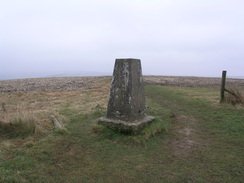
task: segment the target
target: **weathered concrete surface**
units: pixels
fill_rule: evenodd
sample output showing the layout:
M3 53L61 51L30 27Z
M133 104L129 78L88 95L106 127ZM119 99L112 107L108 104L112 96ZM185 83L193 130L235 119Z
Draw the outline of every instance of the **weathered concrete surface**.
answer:
M138 134L142 131L144 127L148 126L155 118L152 116L146 116L142 119L131 122L123 121L121 120L111 119L104 117L100 118L99 123L97 124L101 124L106 126L110 128L111 129L115 130L119 132L131 134Z
M114 70L113 78L111 88L109 101L108 105L107 118L128 121L132 121L144 118L146 109L145 102L145 98L143 80L140 60L136 59L116 59Z
M153 117L146 117L146 106L144 88L142 73L141 65L141 61L138 59L116 59L110 93L110 96L108 104L107 118L101 118L99 123L120 131L130 131L134 132L142 128L146 124L154 119Z

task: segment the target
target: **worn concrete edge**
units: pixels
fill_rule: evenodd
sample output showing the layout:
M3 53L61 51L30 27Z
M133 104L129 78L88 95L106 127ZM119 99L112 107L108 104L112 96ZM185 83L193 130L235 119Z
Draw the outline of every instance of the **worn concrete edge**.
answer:
M98 124L106 126L111 129L121 132L131 133L134 134L138 134L143 130L145 126L149 125L155 118L156 117L151 116L147 116L142 119L131 122L114 119L112 119L104 117L99 118L98 123Z

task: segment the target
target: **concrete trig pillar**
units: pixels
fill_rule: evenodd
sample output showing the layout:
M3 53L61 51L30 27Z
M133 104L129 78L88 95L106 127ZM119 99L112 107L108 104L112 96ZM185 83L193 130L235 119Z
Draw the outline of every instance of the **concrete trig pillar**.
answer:
M141 65L141 61L138 59L116 59L114 68L112 84L111 85L110 96L108 104L107 116L99 119L99 123L107 126L111 128L122 132L137 133L141 131L145 125L151 122L155 118L151 116L146 116L146 106L144 88L142 73Z

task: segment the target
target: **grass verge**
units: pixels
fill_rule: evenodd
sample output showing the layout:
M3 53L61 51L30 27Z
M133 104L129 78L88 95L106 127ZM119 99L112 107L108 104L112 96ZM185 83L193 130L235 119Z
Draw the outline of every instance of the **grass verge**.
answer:
M140 134L133 135L131 134L122 134L118 132L112 130L107 127L100 125L96 124L92 126L92 131L99 136L108 139L110 139L117 142L123 142L127 144L136 145L140 145L144 146L149 139L162 132L166 132L167 130L167 124L164 123L160 118L156 118L150 125L145 127Z
M148 109L148 115L158 116L156 121L139 136L127 136L118 134L104 127L95 125L98 118L105 115L104 100L104 95L97 95L100 91L90 91L89 95L85 93L76 93L80 96L65 94L66 98L59 109L59 114L69 119L66 127L70 133L47 133L41 136L35 135L26 139L12 139L7 141L1 138L0 147L0 182L73 182L107 182L127 183L132 182L153 182L157 183L168 182L207 182L233 182L238 183L243 181L243 118L244 110L227 104L222 105L218 104L219 88L194 88L151 86L145 87ZM49 94L50 103L56 104L50 99L57 94ZM108 88L102 92L109 92ZM61 92L58 97L63 97Z

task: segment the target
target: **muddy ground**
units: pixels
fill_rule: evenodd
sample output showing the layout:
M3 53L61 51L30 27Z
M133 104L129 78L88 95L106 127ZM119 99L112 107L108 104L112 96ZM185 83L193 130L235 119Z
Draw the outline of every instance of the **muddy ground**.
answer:
M100 76L94 77L68 77L46 78L23 79L11 80L0 80L0 93L5 93L28 92L45 92L66 91L74 91L88 89L96 88L97 86L93 84L101 80L111 80L112 76ZM172 86L195 87L216 87L220 86L221 82L221 78L194 77L187 77L165 76L144 76L144 83L147 85L157 85ZM227 79L226 83L230 86L244 86L244 79Z

